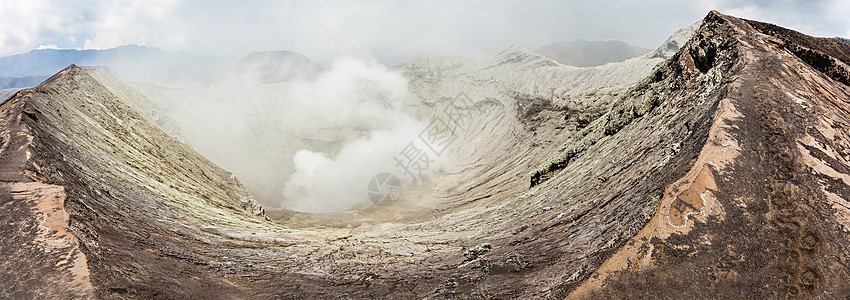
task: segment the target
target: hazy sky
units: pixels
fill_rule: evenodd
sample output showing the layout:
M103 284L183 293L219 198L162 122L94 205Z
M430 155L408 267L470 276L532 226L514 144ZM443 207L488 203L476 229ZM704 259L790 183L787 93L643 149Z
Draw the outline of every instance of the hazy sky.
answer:
M281 49L300 52L326 65L338 55L372 57L389 64L419 54L465 54L489 51L513 43L532 49L556 41L616 39L647 48L654 48L675 30L697 21L712 9L731 15L771 22L817 36L850 36L850 0L787 1L777 0L736 1L724 0L675 1L671 0L617 0L573 1L557 0L503 1L499 0L479 1L443 0L411 1L313 1L143 0L121 1L33 0L0 0L0 55L20 53L37 48L109 48L130 43L193 53L237 58L252 51Z

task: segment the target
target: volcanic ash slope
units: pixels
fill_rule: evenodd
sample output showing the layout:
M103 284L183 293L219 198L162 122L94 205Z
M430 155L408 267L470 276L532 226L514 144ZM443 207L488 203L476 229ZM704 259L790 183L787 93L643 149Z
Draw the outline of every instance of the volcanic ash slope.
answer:
M406 192L411 198L389 207L322 215L292 213L269 222L262 209L232 176L157 127L171 122L150 122L160 112L143 97L123 89L120 81L102 70L72 66L37 87L20 91L0 106L2 117L2 205L10 212L2 216L4 262L0 274L7 284L0 288L0 297L198 298L683 298L847 298L850 279L850 88L842 82L847 70L847 41L813 38L780 28L710 12L706 18L647 56L594 68L570 68L515 47L473 57L418 57L392 67L408 77L414 100L407 109L428 119L453 104L473 116L460 144L448 152L458 164L441 169L438 179ZM452 100L466 96L463 107Z

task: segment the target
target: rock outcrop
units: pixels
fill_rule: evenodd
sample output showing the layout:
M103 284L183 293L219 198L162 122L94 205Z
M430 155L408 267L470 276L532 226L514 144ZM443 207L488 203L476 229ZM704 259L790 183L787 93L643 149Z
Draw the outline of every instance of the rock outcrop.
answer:
M763 34L765 24L738 19L712 12L706 19L695 37L673 58L660 67L636 92L664 87L664 92L687 106L714 108L706 123L685 123L681 130L690 133L707 132L706 141L696 144L698 153L683 171L687 173L665 188L651 207L655 208L654 215L639 232L615 252L570 295L574 298L595 297L633 298L674 297L701 298L816 298L839 299L848 297L848 252L850 181L848 175L848 105L850 88L839 77L799 54L798 45L815 39L786 29L781 37ZM820 48L818 53L834 63L840 60L842 52ZM688 86L716 87L705 94L681 94ZM682 153L695 144L673 143L672 151ZM606 129L613 123L604 117L597 125ZM832 40L838 49L846 47L846 41Z
M1 298L80 298L115 295L168 296L167 292L157 291L178 269L156 263L166 253L179 256L185 248L174 244L196 242L203 233L201 226L236 224L243 227L266 223L263 210L230 173L218 167L153 125L129 104L115 95L92 75L103 70L72 65L36 87L20 91L0 106L2 129L0 157L2 164L2 205L8 210L3 215L4 240L0 247L6 258L0 276L9 284L0 293ZM171 286L185 293L190 290L201 294L210 279L202 279L195 285Z
M846 40L818 40L790 31L713 12L644 57L593 68L571 68L515 46L478 56L418 57L392 67L410 79L411 111L428 119L459 110L468 118L455 146L445 152L457 164L439 169L439 176L408 191L396 205L330 214L276 212L267 220L263 210L233 177L156 126L157 111L137 112L147 99L124 89L102 70L72 66L34 88L20 91L0 106L2 136L0 204L11 212L3 215L1 252L12 258L0 266L0 279L17 284L0 287L0 297L197 298L713 298L847 298L850 266L850 89L844 81Z

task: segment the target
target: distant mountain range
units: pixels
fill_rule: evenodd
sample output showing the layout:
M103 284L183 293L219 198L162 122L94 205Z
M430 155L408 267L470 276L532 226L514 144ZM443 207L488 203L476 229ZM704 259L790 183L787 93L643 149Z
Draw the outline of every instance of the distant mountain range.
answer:
M1 103L7 99L9 97L19 90L20 89L14 88L10 88L8 89L0 89L0 103Z
M166 51L161 49L134 45L129 45L103 50L86 50L52 49L33 50L22 54L0 57L0 88L16 88L34 86L50 76L72 64L85 65L103 65L108 66L114 70L126 81L135 81L178 84L191 83L215 76L233 63L233 59L218 57L193 55L182 51Z
M589 41L584 39L570 42L559 42L540 47L535 52L554 60L563 64L579 67L588 67L597 66L613 62L619 62L642 55L650 51L621 41Z
M355 299L465 298L568 299L782 299L850 299L850 41L810 36L790 29L712 12L699 22L675 32L655 50L635 58L591 68L570 67L515 45L475 55L422 55L379 70L359 71L348 65L313 84L289 81L299 66L316 67L291 51L253 54L222 75L235 74L236 84L200 84L178 87L126 83L106 67L70 66L33 89L19 90L0 106L0 275L0 299L246 298ZM385 198L373 204L369 192Z

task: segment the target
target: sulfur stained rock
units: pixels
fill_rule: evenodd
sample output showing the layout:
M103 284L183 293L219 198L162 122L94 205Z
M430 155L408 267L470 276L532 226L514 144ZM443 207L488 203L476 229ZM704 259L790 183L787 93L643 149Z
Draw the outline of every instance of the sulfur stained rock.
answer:
M0 298L74 297L87 298L564 298L847 298L850 238L850 155L850 88L841 81L838 50L805 43L798 35L784 32L779 38L756 23L712 12L706 18L641 59L573 72L516 46L475 57L421 57L393 66L411 79L411 92L420 96L410 108L425 114L466 90L473 117L459 147L449 152L460 163L447 169L440 182L429 182L409 192L418 197L389 206L331 214L308 214L285 211L265 212L234 177L176 139L155 106L101 69L72 66L32 89L22 90L0 106L0 165L3 236L0 251L10 258L0 268L0 280L16 284L0 287Z

